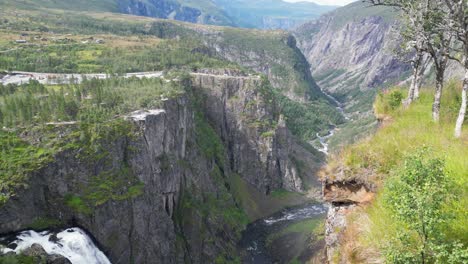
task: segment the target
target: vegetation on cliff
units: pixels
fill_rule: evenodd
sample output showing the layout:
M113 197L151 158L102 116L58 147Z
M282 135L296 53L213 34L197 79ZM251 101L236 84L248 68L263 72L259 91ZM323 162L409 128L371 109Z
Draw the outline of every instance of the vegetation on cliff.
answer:
M183 93L182 87L177 82L167 82L160 79L132 79L115 78L104 80L86 80L80 84L75 84L55 86L45 86L35 81L18 86L14 85L0 86L0 123L3 128L0 132L1 160L0 166L1 184L1 195L2 203L15 194L15 188L25 187L27 177L52 161L55 154L65 150L76 151L79 158L92 161L97 161L106 157L107 153L105 144L121 137L131 136L133 132L132 126L122 118L127 114L136 110L161 107L162 99L175 97ZM121 198L121 196L114 196L107 191L114 191L123 184L130 182L135 186L128 190L133 194L138 193L138 182L128 181L129 177L119 177L126 174L123 167L121 172L109 172L113 177L109 177L104 174L96 177L95 181L91 185L91 191L87 194L94 204L100 204L105 199Z
M345 180L355 180L376 186L379 194L371 206L365 206L347 218L349 222L342 245L342 257L355 262L363 262L379 259L394 263L431 263L439 261L446 263L463 263L467 257L468 234L466 209L468 205L467 193L468 157L468 135L465 131L459 139L453 136L453 121L457 115L458 105L460 101L459 92L461 88L458 83L452 82L447 85L442 99L441 118L439 123L432 122L431 113L432 95L430 89L423 89L419 99L408 108L402 106L402 91L397 88L380 94L376 100L375 107L376 113L382 121L381 127L376 135L347 148L337 157L330 162L330 172L340 167ZM335 173L328 173L330 177Z

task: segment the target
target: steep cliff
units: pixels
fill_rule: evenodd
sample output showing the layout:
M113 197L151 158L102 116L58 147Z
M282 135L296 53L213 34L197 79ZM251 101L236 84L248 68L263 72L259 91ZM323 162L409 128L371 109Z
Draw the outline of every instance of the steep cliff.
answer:
M172 19L182 21L190 22L194 23L232 26L236 23L229 17L228 17L224 11L212 1L206 0L199 1L195 4L190 1L178 0L117 0L118 10L123 13L141 16Z
M204 71L200 73L193 73L191 83L185 79L186 93L168 100L164 99L160 109L142 110L109 122L95 143L97 153L71 141L42 167L31 172L24 185L0 209L0 233L12 232L33 226L39 221L59 222L63 225L78 225L88 230L114 263L203 263L212 262L216 259L234 260L236 256L235 244L248 219L231 192L230 178L237 174L264 193L279 189L302 191L302 180L299 176L298 170L313 170L308 163L306 168L298 168L297 160L313 159L303 152L296 157L301 148L297 146L275 110L275 105L268 101L268 91L262 90L262 80L258 77L249 77L237 72ZM78 129L75 124L57 125L49 127L49 133L58 133L62 138ZM31 144L39 144L49 135L33 133L21 136Z
M356 2L325 15L318 20L306 24L297 29L296 34L299 40L298 45L305 55L311 65L313 75L321 87L335 96L348 107L350 111L363 110L350 108L354 105L361 104L366 100L366 93L387 83L404 79L410 66L398 60L392 52L399 44L396 34L392 29L395 24L396 14L391 8L381 7L371 7L367 4ZM372 102L372 99L367 101L367 110Z

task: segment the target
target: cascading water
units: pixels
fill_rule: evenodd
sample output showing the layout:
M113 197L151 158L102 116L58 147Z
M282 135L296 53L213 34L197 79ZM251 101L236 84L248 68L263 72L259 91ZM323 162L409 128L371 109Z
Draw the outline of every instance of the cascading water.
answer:
M321 146L322 147L317 147L318 150L323 153L327 155L329 154L329 147L328 140L333 136L334 136L336 130L337 130L336 126L332 126L334 127L329 131L329 133L324 136L320 136L319 132L318 134L317 132L316 136L318 139ZM345 120L349 121L351 119L345 114L343 104L336 99L336 98L329 94L321 88L322 93L326 96L337 105L335 106L345 119Z
M4 254L10 252L20 253L34 244L40 244L49 255L57 254L66 257L73 264L112 264L105 255L93 242L86 232L79 228L68 228L56 234L50 231L37 232L31 230L21 232L14 237L0 239L0 244L6 244L4 249L0 248L0 252Z

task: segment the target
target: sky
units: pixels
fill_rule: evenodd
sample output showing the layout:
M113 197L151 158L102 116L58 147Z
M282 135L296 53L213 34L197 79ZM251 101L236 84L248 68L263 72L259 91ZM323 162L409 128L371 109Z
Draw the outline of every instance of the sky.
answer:
M296 2L307 1L312 2L323 5L340 5L342 6L350 3L355 1L357 0L285 0L283 1L290 2Z

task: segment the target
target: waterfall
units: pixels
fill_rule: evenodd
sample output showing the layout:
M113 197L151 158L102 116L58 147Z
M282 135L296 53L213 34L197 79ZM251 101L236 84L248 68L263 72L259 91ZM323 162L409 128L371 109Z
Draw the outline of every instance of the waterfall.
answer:
M52 236L55 233L48 231L38 232L30 230L19 233L13 241L8 244L12 245L16 244L17 245L14 249L6 248L0 248L0 252L4 254L10 252L20 253L34 244L40 244L49 255L56 254L61 255L70 260L72 264L112 264L105 255L93 242L86 232L79 228L69 228L56 234L56 238Z

